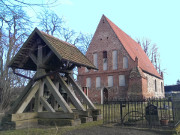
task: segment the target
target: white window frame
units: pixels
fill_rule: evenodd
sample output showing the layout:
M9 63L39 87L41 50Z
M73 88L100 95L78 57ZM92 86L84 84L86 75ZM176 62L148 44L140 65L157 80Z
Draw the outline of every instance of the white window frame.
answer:
M103 58L103 71L106 71L107 69L108 64L107 63L107 58Z
M154 84L155 88L155 92L159 92L157 90L157 80L155 78Z
M93 64L94 64L97 69L98 67L98 55L99 54L95 53L93 55Z
M96 77L96 88L102 87L101 86L101 78L100 77Z
M161 92L164 93L163 81L162 83L161 81Z
M113 83L113 77L114 76L110 75L108 77L108 87L113 87L114 83L113 85L114 81Z
M129 57L125 56L123 58L123 69L127 69L128 67L128 58Z
M112 62L113 66L113 70L117 70L118 68L118 51L116 50L115 49L112 53L112 60L113 64Z
M126 86L125 75L119 75L119 86Z
M86 87L91 88L91 78L89 77L87 78L86 79Z

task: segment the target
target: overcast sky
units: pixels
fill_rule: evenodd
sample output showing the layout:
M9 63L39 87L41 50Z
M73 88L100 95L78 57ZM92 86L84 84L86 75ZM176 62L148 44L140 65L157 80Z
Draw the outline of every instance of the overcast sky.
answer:
M146 38L150 39L152 43L156 43L159 48L160 55L161 59L161 68L165 70L164 79L165 85L169 85L176 84L177 79L180 79L180 45L179 41L180 37L180 0L58 0L62 3L52 8L61 18L62 15L68 26L78 32L89 33L95 34L94 33L101 18L103 14L107 17L126 33L134 39L139 38Z

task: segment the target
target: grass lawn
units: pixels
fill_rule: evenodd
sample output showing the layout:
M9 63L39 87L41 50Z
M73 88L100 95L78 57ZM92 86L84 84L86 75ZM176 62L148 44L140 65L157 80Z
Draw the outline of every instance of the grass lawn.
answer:
M90 128L90 127L102 125L102 120L99 121L91 122L83 124L76 126L72 126L56 127L44 127L30 128L26 129L14 130L4 131L0 131L0 135L61 135L66 132L69 131L71 131L77 129L81 129Z

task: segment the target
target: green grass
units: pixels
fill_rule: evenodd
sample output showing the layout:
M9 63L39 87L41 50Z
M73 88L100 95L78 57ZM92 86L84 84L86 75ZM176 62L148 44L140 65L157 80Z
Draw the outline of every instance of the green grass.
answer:
M102 125L102 120L99 121L91 122L83 124L76 126L72 126L56 127L40 128L32 128L24 129L14 130L4 131L0 131L0 135L62 135L62 134L67 132L70 131L78 129L81 129L90 128L90 127Z

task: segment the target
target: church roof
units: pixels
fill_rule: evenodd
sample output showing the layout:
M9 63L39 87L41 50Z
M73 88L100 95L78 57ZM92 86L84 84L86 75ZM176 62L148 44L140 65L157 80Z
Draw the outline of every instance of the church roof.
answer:
M52 61L54 61L53 66L57 66L55 67L58 68L58 61L67 61L77 66L83 66L91 69L96 69L95 67L87 57L80 52L75 46L61 40L53 36L47 34L35 28L35 29L20 49L19 51L9 64L9 67L21 69L32 70L36 70L36 65L31 59L29 55L31 51L35 51L38 49L38 45L35 43L38 38L41 39L44 45L43 47L47 48L46 51L50 49L54 54L54 57L50 60L51 64L51 65L48 66L52 66Z
M132 59L135 61L136 56L138 59L139 66L143 71L153 75L159 78L162 78L157 71L154 66L151 62L146 54L139 44L129 36L116 25L110 20L105 16L103 15L109 24L110 26L113 30L124 47Z

